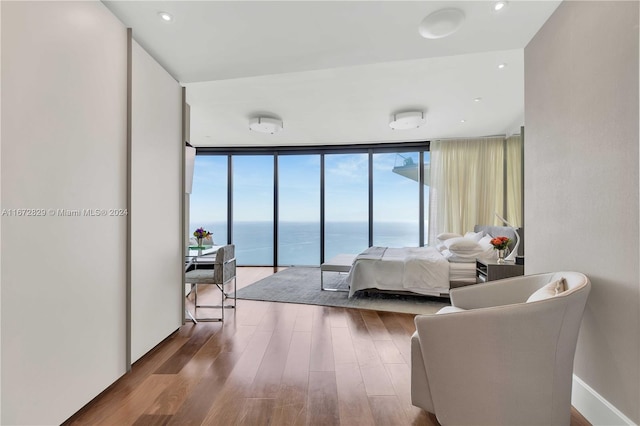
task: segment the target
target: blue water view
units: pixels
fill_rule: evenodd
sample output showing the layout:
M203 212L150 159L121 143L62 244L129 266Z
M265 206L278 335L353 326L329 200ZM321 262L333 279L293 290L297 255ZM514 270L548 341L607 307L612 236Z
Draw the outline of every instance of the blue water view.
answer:
M280 222L278 236L278 262L280 266L320 265L320 224L316 222ZM257 266L273 264L274 247L272 222L235 222L233 229L233 242L236 246L236 257L239 266ZM341 253L359 253L368 247L368 224L364 222L326 222L325 227L325 260ZM419 242L419 230L417 222L374 222L374 245L394 247L417 246ZM225 244L227 240L227 223L217 222L190 223L191 232L200 226L213 233L214 244Z

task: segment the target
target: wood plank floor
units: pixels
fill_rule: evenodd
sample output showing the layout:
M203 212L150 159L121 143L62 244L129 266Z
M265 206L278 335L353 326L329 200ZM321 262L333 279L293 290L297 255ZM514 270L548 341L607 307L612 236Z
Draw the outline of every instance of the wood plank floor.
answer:
M410 337L414 330L413 315L316 306L238 300L237 311L227 310L224 323L188 323L133 365L132 370L68 420L65 425L437 425L436 417L410 404ZM238 288L272 274L273 268L238 268ZM572 410L571 426L590 425L577 411ZM205 293L201 297L214 297Z

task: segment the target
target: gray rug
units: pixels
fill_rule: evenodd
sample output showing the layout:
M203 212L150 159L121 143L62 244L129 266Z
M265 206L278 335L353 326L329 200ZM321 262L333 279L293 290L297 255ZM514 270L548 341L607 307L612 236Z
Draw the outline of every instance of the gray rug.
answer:
M448 299L428 296L396 295L388 293L366 292L358 292L350 299L347 292L320 291L320 269L309 267L292 267L270 276L237 291L237 297L241 299L341 307L419 314L434 313L441 308L450 304ZM324 282L325 288L347 288L346 279L347 275L327 271L324 275Z

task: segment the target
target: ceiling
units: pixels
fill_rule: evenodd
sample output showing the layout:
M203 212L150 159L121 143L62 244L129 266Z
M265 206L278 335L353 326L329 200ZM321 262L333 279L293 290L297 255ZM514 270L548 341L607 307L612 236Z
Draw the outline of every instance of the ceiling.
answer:
M512 133L524 124L524 66L523 49L561 2L557 1L517 1L512 1L499 13L493 11L488 1L104 1L105 5L129 27L133 28L134 39L187 88L187 101L191 107L191 143L197 146L317 145L431 140L440 138L473 137ZM451 7L461 9L467 17L458 31L444 39L421 38L418 28L423 18L435 11ZM417 129L393 130L388 126L392 113L414 109L426 111L426 124ZM248 130L249 119L258 114L283 119L284 129L274 134L264 134ZM168 12L175 18L169 23L160 19L158 12Z

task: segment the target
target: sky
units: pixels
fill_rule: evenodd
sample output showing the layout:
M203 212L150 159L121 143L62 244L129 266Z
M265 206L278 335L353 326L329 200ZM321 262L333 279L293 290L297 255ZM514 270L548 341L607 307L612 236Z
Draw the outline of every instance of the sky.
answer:
M366 222L368 215L368 162L367 153L359 154L325 154L325 221ZM320 155L279 155L278 160L279 202L279 221L318 222L320 217ZM417 182L392 172L393 166L401 166L407 157L418 163L419 154L415 153L377 153L373 155L373 178L374 222L418 222L419 186ZM254 156L234 155L233 160L233 201L234 221L271 221L273 216L274 178L274 165L273 156L267 155ZM201 155L196 157L191 205L191 223L226 222L227 202L227 156ZM425 200L428 205L428 187L425 187ZM429 153L425 151L425 162L429 162Z

